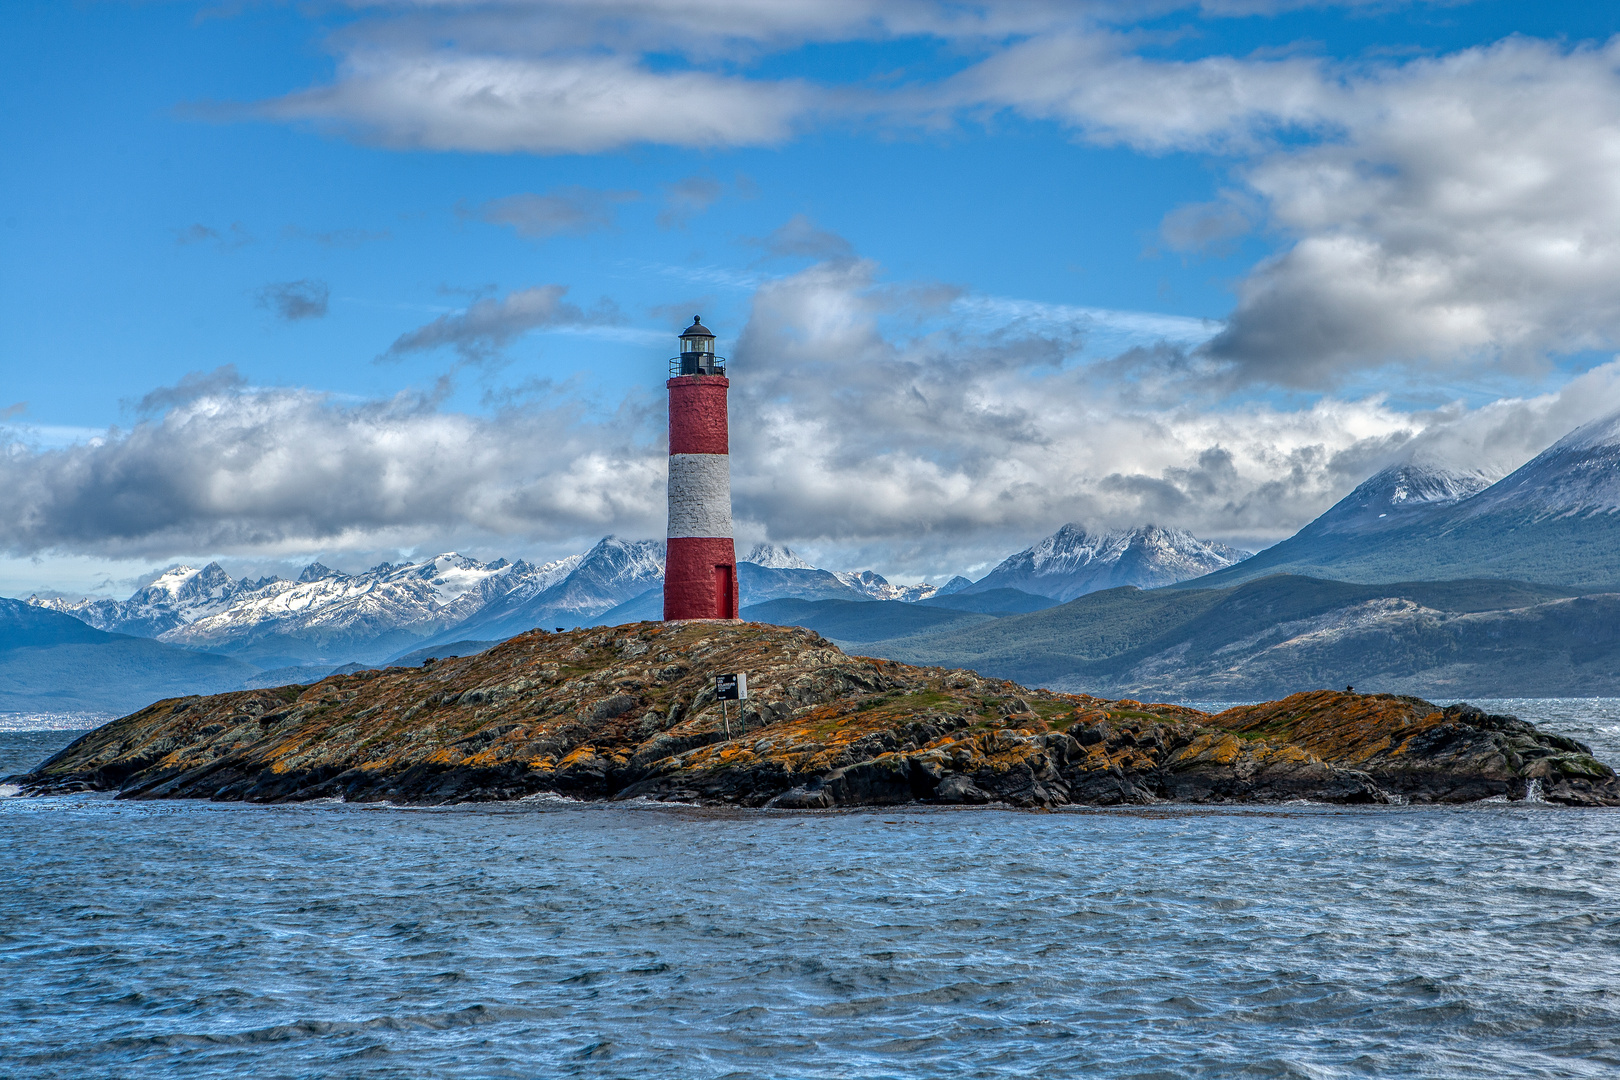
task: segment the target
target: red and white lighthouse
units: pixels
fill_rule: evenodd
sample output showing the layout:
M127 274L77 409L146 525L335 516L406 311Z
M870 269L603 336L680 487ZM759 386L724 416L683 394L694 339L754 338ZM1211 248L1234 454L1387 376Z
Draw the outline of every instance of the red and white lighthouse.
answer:
M664 620L739 618L739 592L733 539L729 476L727 394L729 382L724 373L724 359L715 355L714 336L695 315L693 324L680 336L681 354L671 362L671 376L666 383L669 394L669 509L664 596Z

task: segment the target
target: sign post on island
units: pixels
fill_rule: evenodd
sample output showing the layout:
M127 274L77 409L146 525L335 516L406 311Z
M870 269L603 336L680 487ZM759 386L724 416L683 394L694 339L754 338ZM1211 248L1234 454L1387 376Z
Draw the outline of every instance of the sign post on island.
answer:
M726 737L730 739L729 718L726 703L732 700L742 701L748 699L747 674L741 673L720 674L715 677L716 696L722 705L723 724Z

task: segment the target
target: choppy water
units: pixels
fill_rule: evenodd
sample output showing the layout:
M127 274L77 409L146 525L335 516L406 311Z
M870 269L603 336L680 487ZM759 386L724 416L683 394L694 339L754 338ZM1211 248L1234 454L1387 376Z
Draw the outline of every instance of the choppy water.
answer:
M985 809L912 809L799 816L545 802L427 810L329 805L118 804L104 797L0 800L0 1077L1338 1077L1609 1077L1620 1073L1620 813L1499 804L1450 809L1289 807L1272 811L1152 810L1031 814ZM1561 702L1604 759L1617 758L1620 702ZM35 763L71 733L0 733L0 774Z
M0 732L63 731L80 731L90 729L115 718L111 715L64 712L36 712L32 713L0 712ZM0 775L9 775L1 771Z

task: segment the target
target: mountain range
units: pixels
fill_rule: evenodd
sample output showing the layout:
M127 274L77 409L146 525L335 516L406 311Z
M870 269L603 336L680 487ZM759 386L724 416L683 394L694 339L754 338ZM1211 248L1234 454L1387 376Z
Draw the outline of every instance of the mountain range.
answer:
M1609 692L1605 665L1620 667L1620 639L1602 621L1620 610L1620 421L1618 415L1576 430L1503 479L1466 468L1408 461L1375 474L1291 538L1256 555L1156 525L1104 533L1071 524L1006 559L978 580L899 586L872 572L836 572L817 567L786 548L758 544L739 565L745 618L810 627L837 641L907 661L946 664L1063 688L1202 697L1275 696L1305 681L1365 682L1405 692ZM541 565L501 559L486 564L455 553L348 575L314 563L296 579L235 580L217 565L169 570L126 600L30 600L31 604L110 635L106 640L42 644L39 649L112 649L143 638L181 651L161 660L181 668L210 653L248 666L242 681L308 681L336 667L479 649L527 629L623 623L662 617L663 544L609 537L582 553Z
M235 580L217 564L169 569L126 600L30 598L29 604L73 617L104 632L156 639L166 644L229 655L286 678L316 677L339 665L386 663L404 654L472 641L497 641L537 626L545 628L619 623L661 618L664 553L661 541L627 541L610 535L586 552L542 564L500 559L487 564L452 551L418 563L384 564L350 575L313 562L295 579ZM1027 612L1106 583L1158 584L1239 554L1168 529L1094 535L1072 525L1005 561L977 584L958 577L940 588L927 584L896 586L872 571L836 572L816 567L786 548L760 543L738 565L744 604L753 608L777 600L947 605L983 613ZM1017 580L1022 589L997 583Z
M1248 559L1252 553L1198 538L1185 531L1154 526L1092 534L1076 524L1066 524L1053 535L1003 561L985 577L956 591L968 594L1008 588L1064 601L1092 592L1127 585L1148 589L1202 576Z
M1340 684L1441 699L1477 695L1620 695L1620 419L1619 415L1580 428L1501 480L1473 470L1407 461L1374 475L1293 537L1242 562L1156 589L1118 588L1092 592L1043 610L988 619L962 616L932 625L861 606L830 603L772 612L867 653L910 662L956 666L1057 689L1170 700L1245 700ZM1026 583L1039 563L1024 557L1008 568Z
M1362 584L1274 574L1225 589L1104 590L1040 612L969 622L877 639L862 627L879 624L851 605L822 609L800 622L861 652L911 663L957 667L1055 689L1163 701L1254 701L1303 689L1354 685L1358 690L1411 694L1447 701L1470 696L1612 696L1620 693L1620 593L1584 594L1568 587L1495 580Z
M1367 583L1484 577L1545 583L1590 590L1620 587L1620 417L1619 413L1577 429L1504 478L1491 482L1482 474L1451 467L1402 463L1377 473L1294 536L1240 563L1177 587L1222 587L1280 572Z
M29 598L31 603L72 616L107 632L153 637L166 643L229 653L264 667L335 660L377 661L462 622L496 602L514 604L549 591L565 580L582 560L580 555L539 566L502 560L486 564L451 552L417 564L381 564L357 575L342 574L315 562L296 579L233 580L217 563L169 570L125 601L97 600L73 602Z

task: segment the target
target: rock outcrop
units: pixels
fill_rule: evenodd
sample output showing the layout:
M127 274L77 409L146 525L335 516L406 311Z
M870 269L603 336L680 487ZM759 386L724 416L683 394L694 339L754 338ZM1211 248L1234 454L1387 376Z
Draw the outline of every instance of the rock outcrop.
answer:
M131 799L186 798L275 802L328 798L425 804L515 799L547 792L585 799L641 798L801 809L923 801L1029 807L1310 799L1341 803L1450 802L1535 796L1570 805L1620 805L1617 776L1579 743L1463 704L1443 709L1416 698L1317 691L1213 715L1187 708L1034 690L972 673L846 655L812 631L751 624L643 623L553 635L533 630L476 656L332 676L314 685L165 700L89 733L28 775L11 778L27 795L106 790ZM714 694L714 673L747 671L751 698L725 715Z

